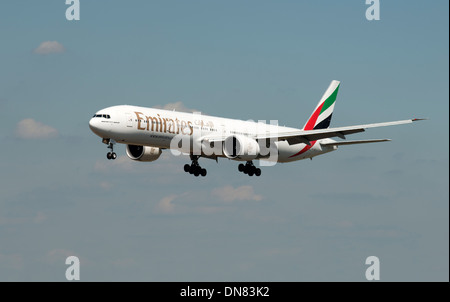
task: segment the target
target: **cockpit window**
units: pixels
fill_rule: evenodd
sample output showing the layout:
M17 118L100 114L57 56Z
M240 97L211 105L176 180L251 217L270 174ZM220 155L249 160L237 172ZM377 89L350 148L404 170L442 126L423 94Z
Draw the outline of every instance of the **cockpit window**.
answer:
M108 114L96 114L92 117L97 118L103 118L110 119L110 115Z

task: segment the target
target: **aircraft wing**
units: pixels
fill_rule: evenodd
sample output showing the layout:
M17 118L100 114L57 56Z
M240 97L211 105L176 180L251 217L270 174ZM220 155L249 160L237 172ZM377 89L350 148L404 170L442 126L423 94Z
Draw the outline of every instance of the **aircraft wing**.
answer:
M253 138L260 140L267 139L275 139L279 141L286 140L291 145L300 143L304 143L310 145L311 141L328 138L337 137L344 139L346 135L363 132L367 129L372 128L406 124L412 123L424 119L419 119L411 119L398 121L351 126L332 128L312 130L302 130L287 132L270 133L259 135ZM210 142L225 141L226 136L206 136L201 139Z
M349 145L360 144L373 143L390 141L392 140L388 139L372 139L370 140L364 140L346 141L342 141L336 142L338 141L328 142L320 142L321 145L326 146L334 146Z
M293 144L304 143L309 145L311 141L315 141L321 139L336 137L344 139L346 135L362 132L369 128L381 127L405 124L408 124L423 119L410 119L406 120L370 124L342 127L332 128L313 130L308 130L306 131L302 130L290 132L284 132L276 133L265 135L258 135L257 139L270 139L285 140L291 145Z

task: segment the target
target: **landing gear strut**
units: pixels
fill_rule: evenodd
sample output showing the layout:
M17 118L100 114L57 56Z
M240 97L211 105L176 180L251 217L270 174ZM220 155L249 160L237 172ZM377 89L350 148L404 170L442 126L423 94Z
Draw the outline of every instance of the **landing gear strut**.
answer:
M202 168L201 167L198 163L198 160L199 156L191 155L192 164L191 165L187 164L184 165L184 171L188 173L192 174L197 177L200 175L203 177L206 176L207 172L206 169Z
M107 153L107 157L109 160L113 160L117 158L117 154L113 151L113 149L115 142L113 140L109 139L103 139L103 143L109 145L106 147L112 151Z
M250 176L257 175L255 176L260 176L261 174L261 169L255 167L252 161L246 161L248 162L244 165L245 164L239 164L238 169L239 171L249 175Z

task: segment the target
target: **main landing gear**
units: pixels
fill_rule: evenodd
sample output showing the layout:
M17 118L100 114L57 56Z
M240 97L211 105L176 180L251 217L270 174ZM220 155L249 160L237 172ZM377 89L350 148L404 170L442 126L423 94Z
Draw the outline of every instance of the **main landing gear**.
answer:
M201 167L198 163L198 160L199 156L197 156L191 155L192 164L191 165L187 164L184 165L184 171L188 173L192 174L197 177L200 175L203 177L205 177L207 173L206 169L202 168Z
M238 169L239 171L249 175L250 176L257 175L255 176L260 176L261 174L261 169L255 167L252 161L246 161L248 162L244 165L245 164L239 164Z
M117 158L117 154L113 151L113 149L115 142L113 140L109 139L103 139L103 143L107 144L108 145L107 148L112 150L110 151L112 152L108 152L107 155L108 160L113 160Z

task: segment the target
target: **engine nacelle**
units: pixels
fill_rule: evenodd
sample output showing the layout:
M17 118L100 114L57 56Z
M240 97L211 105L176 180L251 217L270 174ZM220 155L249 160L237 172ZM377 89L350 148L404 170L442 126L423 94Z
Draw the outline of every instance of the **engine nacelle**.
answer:
M249 161L257 158L260 154L260 147L257 141L251 138L245 136L241 136L231 135L224 140L223 148L223 152L226 157L232 159L236 158Z
M127 155L130 159L138 161L149 162L157 160L160 156L162 152L161 148L145 146L131 145L127 145L126 149L126 153Z

